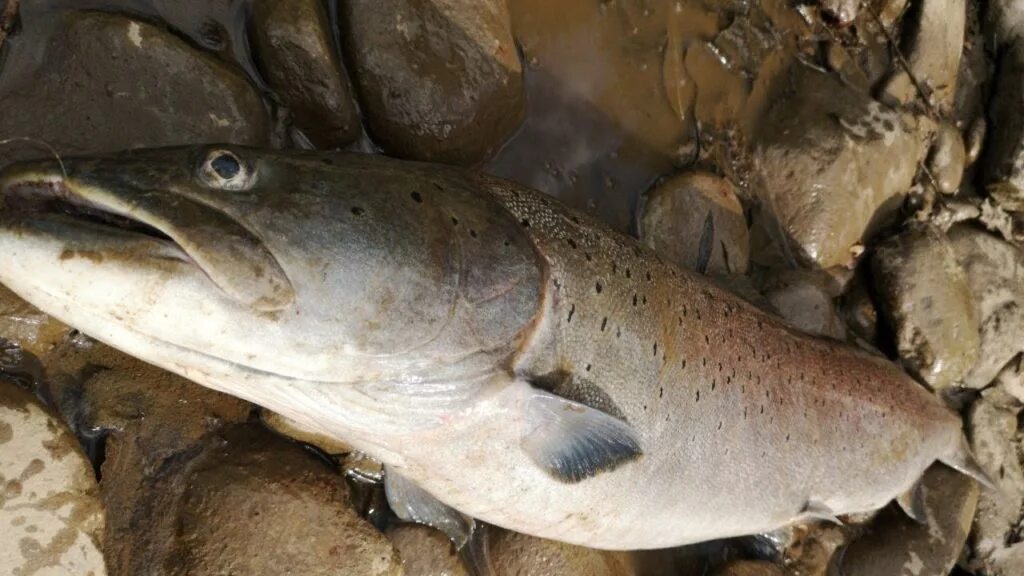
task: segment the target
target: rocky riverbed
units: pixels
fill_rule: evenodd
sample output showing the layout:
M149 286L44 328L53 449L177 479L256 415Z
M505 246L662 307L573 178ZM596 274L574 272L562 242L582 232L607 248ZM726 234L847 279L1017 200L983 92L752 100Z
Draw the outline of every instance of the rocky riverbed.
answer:
M59 323L0 288L0 573L19 575L90 574L94 576L254 574L871 576L1024 576L1024 120L1024 6L1017 0L560 0L0 0L0 165L27 158L217 141L283 149L338 149L469 167L532 186L637 237L666 260L705 275L805 332L848 342L889 358L961 412L974 453L998 489L986 489L938 464L924 475L919 523L893 505L876 513L791 527L769 534L656 551L607 553L481 525L461 549L436 529L401 520L387 507L379 463L335 440L311 435L285 418L137 361Z

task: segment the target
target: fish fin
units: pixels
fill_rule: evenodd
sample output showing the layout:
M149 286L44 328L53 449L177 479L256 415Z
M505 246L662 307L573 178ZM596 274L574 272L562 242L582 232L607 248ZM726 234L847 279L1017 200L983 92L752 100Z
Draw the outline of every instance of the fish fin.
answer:
M996 491L1000 490L989 474L977 463L969 446L965 437L961 436L960 442L957 448L949 455L939 458L940 462L972 478L990 490Z
M471 538L474 528L474 520L443 503L411 481L395 471L392 467L385 466L385 491L389 505L401 520L428 525L445 533L452 541L457 549L461 549Z
M920 524L927 524L927 515L924 498L924 492L922 486L923 479L919 479L908 490L897 496L896 501L900 507L911 519Z
M811 499L807 501L797 517L796 522L805 522L809 520L826 521L840 526L844 526L842 522L834 513L831 508L822 502Z
M522 439L521 446L533 462L554 478L565 483L575 483L612 469L643 454L639 441L631 426L622 420L588 406L537 390L527 401L526 408L527 429Z

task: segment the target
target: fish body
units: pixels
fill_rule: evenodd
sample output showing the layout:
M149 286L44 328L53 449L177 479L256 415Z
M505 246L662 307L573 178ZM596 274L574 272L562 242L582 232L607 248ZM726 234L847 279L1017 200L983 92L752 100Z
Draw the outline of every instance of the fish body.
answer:
M794 522L878 509L912 487L926 468L938 460L964 470L970 466L958 417L891 363L839 343L803 335L703 278L664 262L635 241L530 189L477 173L370 156L268 151L222 146L151 150L103 158L16 165L0 174L0 281L43 310L111 345L209 387L253 401L376 457L394 474L464 514L537 536L606 549L656 548L772 530Z

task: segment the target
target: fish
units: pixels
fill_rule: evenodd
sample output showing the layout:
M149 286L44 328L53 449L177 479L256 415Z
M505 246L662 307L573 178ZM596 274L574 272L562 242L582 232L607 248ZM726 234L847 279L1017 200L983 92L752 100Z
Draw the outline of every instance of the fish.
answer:
M475 519L532 535L607 550L651 549L770 531L788 525L880 509L896 499L913 515L914 489L925 469L938 462L983 479L966 443L959 416L888 360L841 343L805 335L697 274L669 264L635 240L534 190L480 172L363 154L265 150L225 144L163 148L13 164L0 173L0 282L43 311L102 342L207 387L253 402L317 433L335 437L384 464L387 498L400 516L466 535Z

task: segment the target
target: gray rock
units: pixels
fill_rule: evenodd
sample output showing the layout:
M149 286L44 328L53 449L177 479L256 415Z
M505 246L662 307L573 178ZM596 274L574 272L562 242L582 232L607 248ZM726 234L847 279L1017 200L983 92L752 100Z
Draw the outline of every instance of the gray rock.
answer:
M968 285L975 303L976 314L981 322L979 359L964 379L964 385L976 388L987 386L1011 359L1024 349L1024 256L1017 247L985 231L968 224L960 224L950 229L948 235L958 261L965 272Z
M0 82L0 106L7 112L0 116L0 134L4 137L29 137L47 142L62 154L101 152L149 146L210 142L229 142L252 145L266 145L269 136L264 101L238 69L211 54L199 51L177 36L158 26L121 16L94 12L74 12L58 15L51 37L37 45L45 47L41 58L30 43L10 43ZM39 149L29 149L25 145L0 147L0 165L13 159L40 155ZM43 21L26 21L23 34L42 33Z
M769 562L743 560L745 561L734 561L714 572L714 576L786 576L785 570L779 566Z
M765 297L775 310L793 327L806 333L840 339L845 338L846 329L839 315L835 299L840 294L840 287L826 274L819 271L790 269L772 271L765 280L763 289Z
M337 52L330 32L327 14L321 0L257 0L252 7L251 31L254 46L264 78L293 115L295 125L317 146L323 148L335 148L347 145L360 136L361 127L347 74Z
M726 179L704 172L678 174L661 183L645 195L638 219L638 230L641 240L667 260L679 266L711 275L745 274L749 266L750 240L746 219L733 185Z
M415 524L400 524L389 529L387 535L400 557L404 576L468 576L469 572L445 534L428 526Z
M1024 503L1024 468L1022 464L1021 437L1018 418L1023 406L1003 389L996 387L986 390L971 408L968 418L968 429L974 454L978 462L1000 490L985 490L981 492L973 530L974 563L980 567L987 576L1016 576L1024 566L1024 545L1015 537L1023 526L1021 516Z
M907 104L920 96L918 86L923 90L931 105L941 113L948 113L953 104L963 47L967 13L965 0L923 0L917 10L908 11L904 18L913 17L914 21L904 24L903 50L910 69L898 66L883 88L883 97L889 98L900 104Z
M972 479L943 465L934 465L925 474L922 481L924 508L927 520L922 524L910 518L896 506L891 506L876 518L866 534L848 546L844 554L839 572L845 576L903 576L910 573L919 576L947 576L960 556L970 531L978 500L978 484Z
M959 382L977 361L979 354L979 326L976 308L963 270L958 263L952 245L943 233L936 228L928 226L920 229L912 229L886 241L877 248L872 260L873 277L883 313L895 335L897 349L905 365L934 387L944 388Z
M927 162L929 170L940 193L947 194L952 194L956 192L960 185L964 172L967 156L963 139L959 131L953 126L945 124L938 129L935 142L930 152Z
M344 441L328 436L317 430L311 429L298 422L266 409L260 409L260 420L265 426L279 434L315 447L329 455L339 455L349 453L354 449Z
M57 417L42 407L31 394L6 382L0 382L0 531L3 535L0 545L0 573L13 575L28 574L64 575L84 574L107 575L101 544L104 516L93 471L78 442Z
M545 539L488 526L486 535L488 560L492 576L635 576L629 553L597 550Z
M931 123L899 113L842 84L837 78L797 62L760 88L755 88L746 112L752 123L750 140L752 169L750 189L765 208L774 215L798 257L821 268L850 264L856 254L852 251L885 222L891 219L914 179L918 162L924 158Z
M1017 40L1006 47L998 62L988 113L992 126L982 157L982 178L998 201L1007 205L1008 209L1018 211L1024 210L1024 117L1019 113L1024 107L1024 92L1021 88L1024 83L1024 42Z
M343 44L353 64L353 78L371 137L388 153L405 158L460 164L476 164L490 157L519 125L524 115L525 101L521 65L511 31L509 12L502 0L473 1L459 0L359 0L342 3Z

